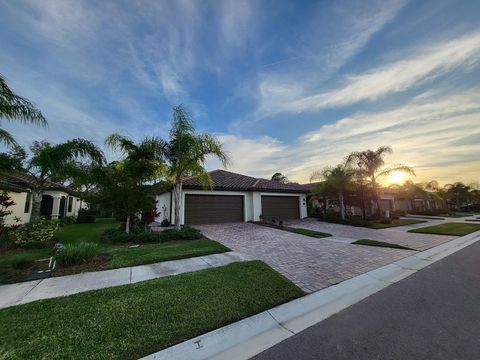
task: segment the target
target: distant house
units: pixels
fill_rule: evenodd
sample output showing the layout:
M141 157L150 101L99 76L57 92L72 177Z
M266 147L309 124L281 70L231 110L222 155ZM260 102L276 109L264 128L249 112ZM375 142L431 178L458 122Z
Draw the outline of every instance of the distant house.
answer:
M9 208L13 214L6 216L6 224L8 225L28 223L30 219L32 208L32 188L33 178L25 174L0 174L0 190L7 191L9 196L11 197L15 204L14 206ZM47 182L45 186L41 204L40 215L50 219L57 219L65 217L77 216L80 207L86 207L86 204L80 200L79 196L72 190L60 184L52 182Z
M216 170L209 173L213 181L213 186L209 189L205 189L197 177L186 178L183 182L183 199L180 217L181 224L199 224L258 221L262 218L266 220L282 220L295 219L307 217L306 192L304 188L298 184L284 184L276 181L253 177L222 170ZM167 218L170 223L174 223L174 202L172 189L157 196L157 210L160 214L156 219L157 223Z
M380 208L382 212L398 210L407 211L423 211L444 208L445 204L441 201L426 197L422 197L408 198L399 190L386 187L378 190ZM345 199L345 203L347 207L347 212L352 215L362 215L361 204L361 200L362 194L358 191L346 195ZM377 208L376 204L372 199L373 195L367 191L364 195L367 200L365 206L366 216L373 214ZM338 200L334 197L327 197L326 201L327 208L331 209L335 211L339 211ZM308 197L309 201L313 194L313 189L316 183L310 184L303 184L304 189L308 192ZM313 200L313 206L322 207L325 205L317 200Z

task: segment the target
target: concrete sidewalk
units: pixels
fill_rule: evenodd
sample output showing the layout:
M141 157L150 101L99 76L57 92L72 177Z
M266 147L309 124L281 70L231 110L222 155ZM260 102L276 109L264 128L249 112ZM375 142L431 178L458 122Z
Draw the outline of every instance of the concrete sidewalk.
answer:
M168 261L146 265L137 266L94 272L89 272L66 276L49 278L21 283L0 286L0 308L4 308L43 299L65 296L87 291L129 284L152 279L215 267L223 266L234 262L243 261L244 259L240 254L233 252L223 253L178 260Z

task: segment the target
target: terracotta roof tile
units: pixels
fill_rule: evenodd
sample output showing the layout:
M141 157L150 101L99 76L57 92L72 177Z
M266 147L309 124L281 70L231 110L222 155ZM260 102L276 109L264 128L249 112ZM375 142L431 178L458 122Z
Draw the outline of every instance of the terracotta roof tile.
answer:
M301 185L292 183L288 184L284 184L276 181L252 177L244 175L223 170L214 170L209 173L213 181L213 190L236 191L259 191L304 193L305 189ZM186 189L203 189L201 182L197 177L188 177L183 182L183 187Z

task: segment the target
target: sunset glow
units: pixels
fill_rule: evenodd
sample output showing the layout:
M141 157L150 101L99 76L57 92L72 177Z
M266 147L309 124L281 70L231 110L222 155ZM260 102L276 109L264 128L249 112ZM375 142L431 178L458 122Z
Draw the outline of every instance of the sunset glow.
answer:
M391 183L398 184L402 184L407 178L407 174L401 171L394 171L389 175L389 179Z

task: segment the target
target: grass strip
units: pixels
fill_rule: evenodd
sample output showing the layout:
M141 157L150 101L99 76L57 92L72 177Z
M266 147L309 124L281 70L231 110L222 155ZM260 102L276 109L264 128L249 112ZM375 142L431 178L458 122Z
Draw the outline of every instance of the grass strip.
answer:
M442 224L410 230L408 232L415 233L436 234L440 235L444 235L463 236L471 233L480 230L480 224L464 223L446 223Z
M4 359L24 359L28 358L57 359L75 358L88 359L136 359L273 307L304 295L302 290L260 261L251 261L231 264L227 266L174 276L128 285L87 292L66 297L44 300L0 310L0 342L2 346L0 356Z

